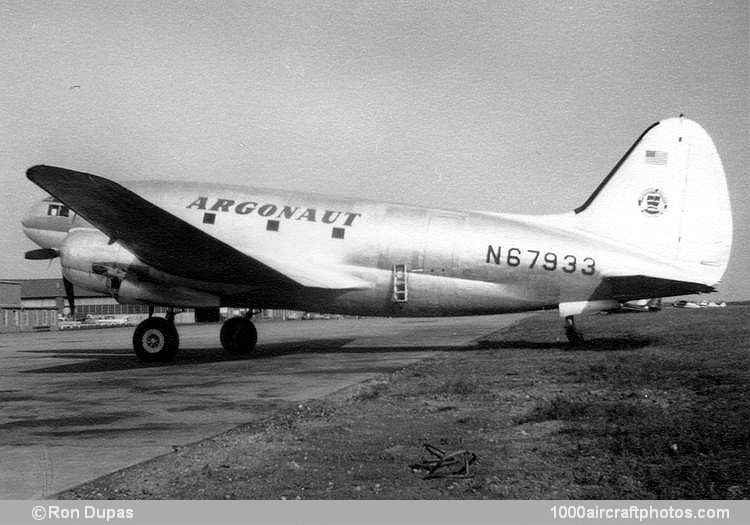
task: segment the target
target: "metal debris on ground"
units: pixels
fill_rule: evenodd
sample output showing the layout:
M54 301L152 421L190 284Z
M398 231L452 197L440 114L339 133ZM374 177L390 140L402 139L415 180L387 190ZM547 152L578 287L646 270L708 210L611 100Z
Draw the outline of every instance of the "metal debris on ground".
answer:
M469 471L469 466L476 462L477 455L466 450L459 450L451 453L447 453L441 449L429 444L425 443L424 448L436 459L426 459L421 462L410 465L410 468L415 471L425 470L428 474L422 479L447 478L468 478L474 476Z

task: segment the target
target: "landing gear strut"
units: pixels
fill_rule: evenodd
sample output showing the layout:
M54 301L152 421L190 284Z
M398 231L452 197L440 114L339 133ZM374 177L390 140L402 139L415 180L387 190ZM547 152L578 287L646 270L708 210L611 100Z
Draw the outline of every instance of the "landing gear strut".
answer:
M165 362L173 360L179 348L179 336L174 324L174 312L170 311L166 318L160 317L148 317L136 327L133 337L133 347L138 358L144 362Z
M576 330L574 318L571 314L570 316L565 317L565 330L566 336L570 344L575 345L581 344L584 340L580 333Z
M234 317L227 320L223 323L220 332L220 338L222 346L228 351L232 353L247 353L251 352L255 349L257 341L257 331L252 321L247 317Z

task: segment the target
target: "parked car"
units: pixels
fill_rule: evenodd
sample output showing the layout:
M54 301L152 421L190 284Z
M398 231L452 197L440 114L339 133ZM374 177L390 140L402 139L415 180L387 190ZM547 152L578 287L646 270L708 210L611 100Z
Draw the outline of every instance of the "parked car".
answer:
M69 320L59 320L57 326L58 330L65 330L78 329L81 325L81 321Z
M99 318L94 319L94 323L99 326L105 327L116 326L126 326L128 323L128 317L116 317L112 315L106 315Z
M327 319L331 319L329 314L323 314L310 312L306 312L302 317L302 319L307 320Z

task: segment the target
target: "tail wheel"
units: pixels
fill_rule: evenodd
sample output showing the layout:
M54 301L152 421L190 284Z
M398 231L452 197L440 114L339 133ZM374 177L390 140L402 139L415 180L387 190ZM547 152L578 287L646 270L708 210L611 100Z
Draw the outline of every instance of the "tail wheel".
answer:
M133 347L136 354L141 361L146 362L167 362L173 360L179 348L179 337L176 329L174 323L162 317L152 317L144 320L137 326L133 336Z
M221 328L220 335L221 345L228 351L232 353L247 353L251 352L255 349L257 341L257 331L253 323L249 319L242 317L234 317L225 321Z

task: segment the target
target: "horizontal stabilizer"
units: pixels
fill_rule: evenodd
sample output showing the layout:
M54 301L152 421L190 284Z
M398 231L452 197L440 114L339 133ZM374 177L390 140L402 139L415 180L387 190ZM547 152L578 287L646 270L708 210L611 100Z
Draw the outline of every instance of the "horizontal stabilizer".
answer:
M699 283L660 278L641 275L607 277L603 280L610 289L611 297L622 302L649 297L667 297L700 293L708 293L716 291L714 287Z

